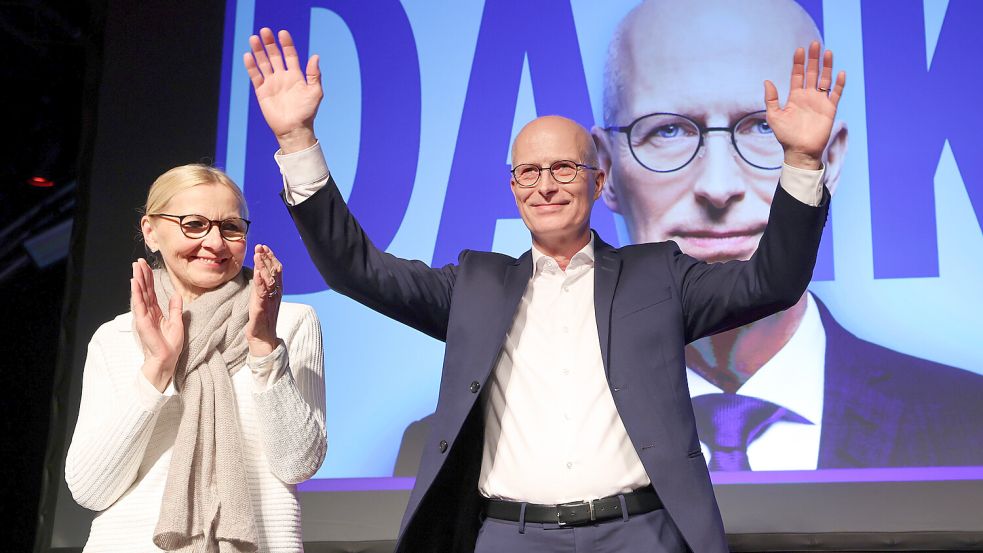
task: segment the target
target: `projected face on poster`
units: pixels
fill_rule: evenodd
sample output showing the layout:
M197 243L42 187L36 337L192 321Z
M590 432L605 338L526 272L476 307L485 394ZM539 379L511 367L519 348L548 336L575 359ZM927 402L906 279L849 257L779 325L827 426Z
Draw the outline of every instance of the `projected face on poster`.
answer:
M537 115L559 112L593 129L610 182L592 217L594 229L614 245L674 239L686 253L711 261L748 258L756 248L780 171L771 168L763 110L763 79L774 80L785 98L792 49L821 36L851 80L827 154L825 183L836 196L810 291L796 307L762 322L693 344L685 352L693 397L728 392L770 401L790 414L748 434L751 472L713 474L717 483L822 480L825 469L864 469L835 477L861 480L938 478L942 471L898 473L899 467L982 466L981 408L965 400L983 391L983 355L974 344L975 315L983 306L974 291L983 272L981 164L938 101L924 107L895 88L899 80L940 91L959 81L958 50L971 43L972 5L956 2L936 8L917 2L890 7L784 0L751 4L671 2L606 4L551 2L528 4L497 1L432 8L428 3L320 6L259 1L236 3L230 10L220 161L244 187L255 223L251 239L275 246L287 269L289 300L314 304L323 322L329 453L311 489L406 488L409 482L392 477L398 458L411 468L436 401L443 346L327 290L314 269L277 195L280 180L271 155L276 149L238 65L247 36L260 25L291 29L302 54L320 53L327 97L315 125L333 175L374 242L394 254L440 265L454 261L461 248L491 249L516 256L530 247L508 187L508 150L517 129ZM675 116L635 124L666 139L690 136L679 162L642 151L645 144L616 129L657 112ZM550 21L550 32L514 36L516 13L532 21ZM714 415L696 410L706 456ZM899 66L912 58L926 60L921 66Z
M604 76L603 125L594 129L604 168L611 176L603 198L608 207L623 216L631 243L674 240L683 252L708 262L750 259L766 225L784 153L769 127L763 110L762 81L789 71L789 51L822 37L809 14L794 2L778 2L701 4L697 9L680 3L654 2L641 5L626 16L612 38ZM814 297L805 295L797 306L757 323L697 341L685 350L692 396L702 398L695 403L699 433L712 470L725 470L713 461L715 436L724 432L726 425L703 400L721 392L766 400L788 412L741 435L753 470L808 470L817 468L823 407L821 386L824 366L823 327ZM847 125L840 120L834 127L825 162L825 185L835 193L847 143ZM781 98L788 94L788 80L779 80Z

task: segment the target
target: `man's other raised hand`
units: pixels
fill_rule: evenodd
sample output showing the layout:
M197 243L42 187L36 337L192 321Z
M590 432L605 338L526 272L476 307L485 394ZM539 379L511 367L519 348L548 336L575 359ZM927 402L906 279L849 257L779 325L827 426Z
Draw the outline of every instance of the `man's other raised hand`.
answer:
M822 55L822 69L820 70L821 45L817 40L810 44L807 57L804 48L799 48L794 52L789 97L784 107L780 106L777 89L771 81L765 81L765 102L767 110L767 120L775 135L784 148L786 164L806 169L817 169L821 167L823 155L830 137L839 101L845 85L846 72L840 71L834 84L832 79L833 53L827 49Z
M305 71L301 69L298 54L289 32L282 30L278 33L279 47L271 29L262 27L258 36L253 34L249 40L251 51L244 54L243 61L254 88L259 105L266 121L276 137L283 153L287 154L308 148L316 142L313 124L323 93L317 55L310 56Z

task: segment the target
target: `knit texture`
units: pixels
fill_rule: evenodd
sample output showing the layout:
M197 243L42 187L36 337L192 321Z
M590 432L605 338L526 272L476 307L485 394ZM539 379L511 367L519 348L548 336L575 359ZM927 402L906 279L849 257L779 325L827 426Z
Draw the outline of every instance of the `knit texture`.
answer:
M144 359L128 313L101 326L90 343L84 374L80 414L66 462L66 480L78 504L100 512L95 519L84 551L159 552L152 539L160 511L176 436L186 406L171 386L161 395L139 372ZM294 484L313 476L325 456L323 355L319 322L311 307L284 302L280 309L277 330L284 342L266 358L249 358L245 367L230 377L246 482L247 500L252 507L258 551L302 551L300 508Z
M183 317L185 329L184 345L174 373L174 381L185 407L174 445L158 522L154 535L154 543L162 549L187 553L216 549L222 553L251 553L257 550L256 532L242 457L241 443L230 376L243 366L249 349L243 332L249 318L250 285L251 271L245 268L235 278L203 294L185 306ZM166 313L169 300L176 292L166 270L156 269L154 273L156 295L162 313Z

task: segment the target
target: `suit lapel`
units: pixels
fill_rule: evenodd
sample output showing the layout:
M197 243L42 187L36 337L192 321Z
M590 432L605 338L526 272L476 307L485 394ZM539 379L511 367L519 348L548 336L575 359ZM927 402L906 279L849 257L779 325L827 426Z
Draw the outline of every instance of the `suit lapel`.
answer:
M486 334L495 341L488 343L491 360L489 364L482 364L490 370L503 346L505 338L513 323L519 303L528 285L532 272L532 258L531 251L527 251L514 262L505 266L502 285L503 291L502 301L497 305L493 306L486 316L495 326L488 328L490 332ZM489 374L486 373L481 376L486 379Z
M519 301L524 293L532 275L532 257L531 250L527 250L524 254L506 267L503 279L503 285L505 293L505 300L502 314L510 325L514 317ZM508 327L504 328L507 332Z
M594 252L595 260L594 283L594 305L596 322L602 357L606 375L610 378L609 353L611 320L613 300L621 270L621 258L619 252L603 241L595 231L595 245Z

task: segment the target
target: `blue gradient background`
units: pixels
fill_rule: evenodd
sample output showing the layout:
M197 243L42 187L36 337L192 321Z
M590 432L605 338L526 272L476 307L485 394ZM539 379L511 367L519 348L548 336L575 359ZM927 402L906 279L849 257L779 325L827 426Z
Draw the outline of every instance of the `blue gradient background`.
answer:
M857 0L828 0L822 3L822 27L828 47L836 51L837 65L851 76L838 116L849 124L850 145L836 198L833 225L835 279L815 282L810 289L826 303L841 324L859 337L899 351L983 374L980 315L983 310L983 233L969 197L983 182L964 182L954 150L946 142L935 166L934 192L938 250L938 277L875 278L867 138L868 106L879 99L866 96L861 2ZM361 479L390 476L404 427L434 411L444 345L370 311L331 291L288 295L285 299L315 306L324 330L327 424L330 447L317 479ZM248 155L265 156L272 167L274 151L247 152L247 134L258 111L240 58L248 49L248 36L264 25L310 34L309 46L300 51L321 54L326 96L315 125L334 177L347 198L354 182L361 134L362 80L356 44L344 21L334 12L311 1L301 20L255 21L255 0L230 1L227 22L218 160L249 197L279 202L280 181L253 185L246 171ZM484 8L482 2L432 2L414 0L401 3L410 23L418 55L422 103L418 165L408 206L388 251L399 256L432 261ZM616 24L636 2L616 1L601 3L577 0L571 4L594 120L601 121L602 71L608 42ZM492 249L515 256L529 248L528 233L517 215L496 222ZM932 59L950 2L945 0L918 1L924 17L926 57ZM523 69L511 134L537 115L528 64ZM619 236L606 236L608 241L625 243L624 227L616 221ZM970 75L970 81L946 85L980 88L979 78ZM280 226L283 237L297 234L292 226ZM393 479L391 488L406 488L406 479ZM898 123L898 133L921 132ZM276 250L277 236L262 236ZM896 193L904 197L907 183L900 182ZM505 165L509 151L499 153ZM977 4L978 15L983 17L983 4ZM976 157L983 156L977 140ZM292 267L286 266L288 286Z

